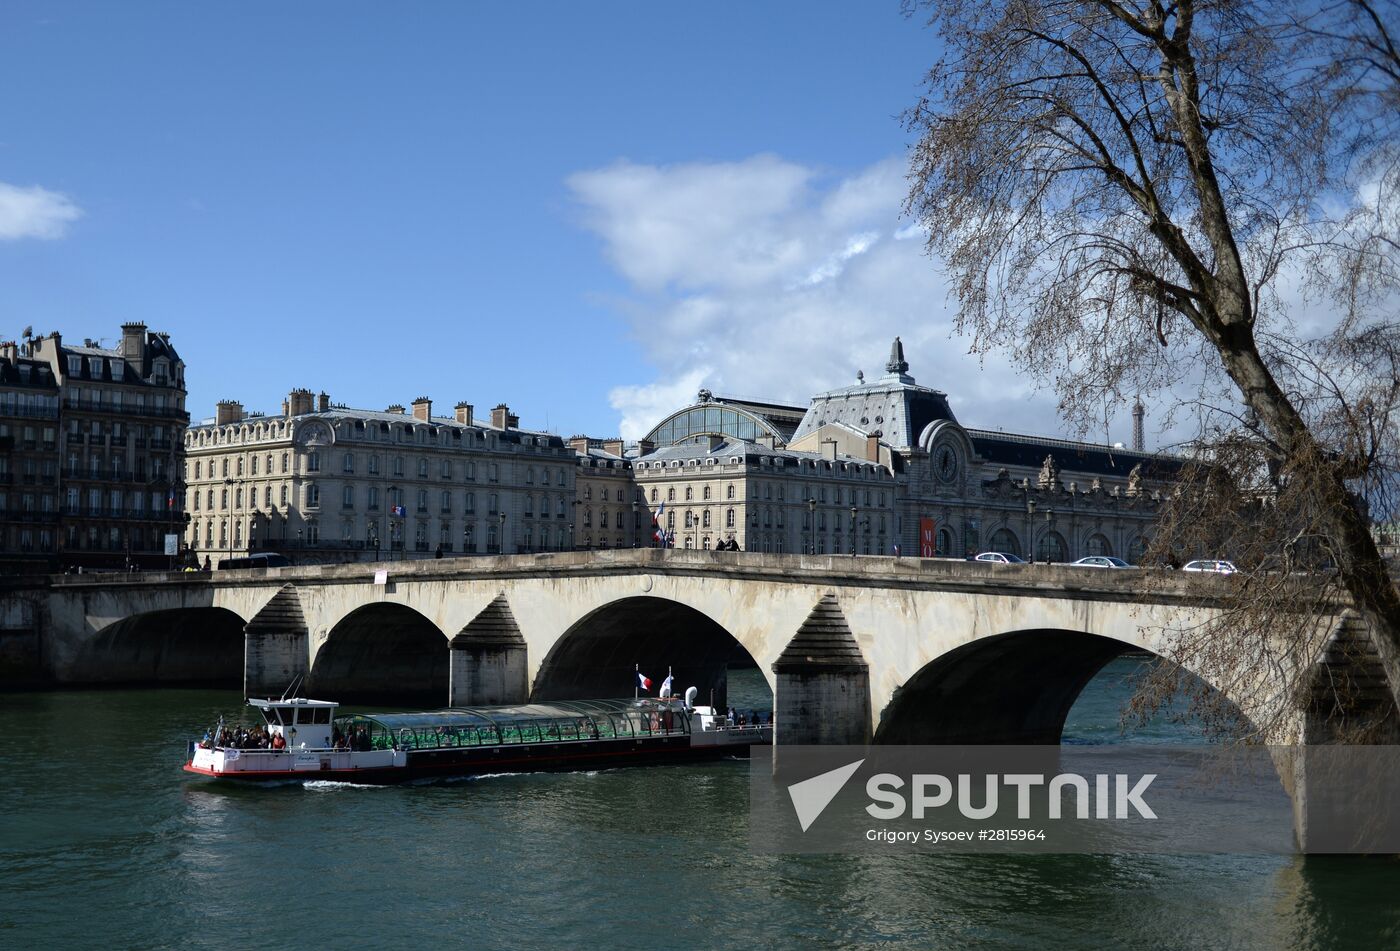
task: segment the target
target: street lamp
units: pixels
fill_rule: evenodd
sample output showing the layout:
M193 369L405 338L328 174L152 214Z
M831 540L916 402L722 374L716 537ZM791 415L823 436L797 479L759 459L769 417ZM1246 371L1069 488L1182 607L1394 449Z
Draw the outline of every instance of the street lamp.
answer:
M374 560L378 563L380 546L375 522L371 521L368 525L369 543L374 552Z
M1029 498L1029 488L1027 488L1026 509L1026 530L1027 556L1029 560L1033 562L1035 557L1034 538L1034 530L1033 519L1036 509L1036 500Z
M468 541L469 533L469 529L468 525L464 524L462 549L461 550L464 556L467 552Z
M506 514L502 511L498 516L500 524L499 549L500 553L505 554L505 536Z
M856 554L856 518L858 513L858 509L855 505L850 508L850 542L851 546L850 553L853 558Z
M633 519L632 536L633 534L633 547L637 549L639 542L639 503L634 499L631 504Z
M817 503L816 497L809 497L807 504L809 511L808 536L808 553L814 555L815 553L815 514Z

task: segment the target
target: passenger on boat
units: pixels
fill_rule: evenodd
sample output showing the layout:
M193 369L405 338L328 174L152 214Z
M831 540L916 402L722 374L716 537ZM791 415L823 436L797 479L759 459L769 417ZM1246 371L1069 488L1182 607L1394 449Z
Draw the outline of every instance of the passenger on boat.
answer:
M280 733L273 735L271 743L271 748L275 750L280 750L285 749L286 743L284 736Z

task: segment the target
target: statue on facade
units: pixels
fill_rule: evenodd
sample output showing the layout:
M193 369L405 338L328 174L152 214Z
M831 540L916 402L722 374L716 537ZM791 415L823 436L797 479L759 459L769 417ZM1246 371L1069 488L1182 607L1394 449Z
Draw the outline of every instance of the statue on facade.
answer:
M1130 497L1137 497L1142 491L1142 465L1139 463L1133 467L1128 476L1126 494Z
M1058 468L1052 455L1047 455L1042 465L1037 482L1038 487L1044 489L1055 489L1058 484Z

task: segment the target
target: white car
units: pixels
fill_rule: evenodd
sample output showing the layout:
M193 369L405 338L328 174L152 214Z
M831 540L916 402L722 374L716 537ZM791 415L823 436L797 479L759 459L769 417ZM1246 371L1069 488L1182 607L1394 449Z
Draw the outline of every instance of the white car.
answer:
M1083 557L1071 563L1070 566L1106 568L1132 568L1133 566L1124 560L1113 556L1096 555Z
M1181 571L1208 572L1228 574L1236 573L1238 570L1232 562L1223 560L1193 560L1182 567Z
M1003 564L1025 564L1026 562L1020 556L1006 552L984 552L977 555L974 560L981 562L987 562Z

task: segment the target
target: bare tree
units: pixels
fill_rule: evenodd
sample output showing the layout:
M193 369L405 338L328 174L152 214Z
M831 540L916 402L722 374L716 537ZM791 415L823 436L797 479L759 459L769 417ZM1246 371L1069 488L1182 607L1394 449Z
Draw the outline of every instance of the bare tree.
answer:
M1186 472L1165 515L1155 546L1238 552L1254 571L1236 587L1242 597L1208 636L1240 648L1217 657L1221 679L1282 641L1292 646L1270 660L1295 679L1315 669L1317 620L1344 598L1366 621L1394 697L1400 697L1400 597L1370 531L1371 512L1392 512L1400 380L1393 306L1396 208L1370 184L1395 170L1390 136L1400 64L1391 42L1394 4L1349 0L1326 5L1261 0L907 0L910 10L925 10L943 45L922 98L906 117L916 134L907 209L926 225L929 249L944 261L960 302L958 325L978 349L1003 346L1054 381L1065 415L1083 425L1107 400L1196 381L1199 437L1193 454L1204 463ZM1296 307L1298 286L1330 288L1343 304L1322 315Z

